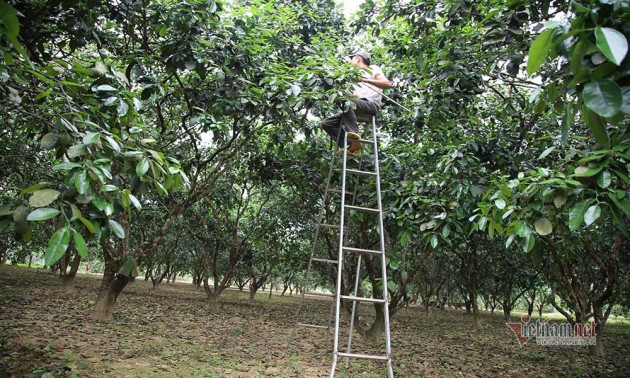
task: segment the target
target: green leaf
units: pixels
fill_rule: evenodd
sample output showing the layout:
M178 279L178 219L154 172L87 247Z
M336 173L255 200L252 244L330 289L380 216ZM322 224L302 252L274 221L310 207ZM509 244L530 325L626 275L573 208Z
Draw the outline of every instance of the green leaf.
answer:
M545 150L539 155L538 160L542 160L543 159L547 156L554 150L555 150L555 145L554 147L550 147Z
M430 241L432 248L436 248L438 244L438 239L436 235L433 235Z
M27 207L23 205L20 205L13 210L13 219L15 223L25 223L28 215L29 211Z
M125 233L123 227L119 223L114 220L108 220L109 227L119 238L124 239L125 237Z
M43 207L48 205L54 201L59 197L61 193L59 191L51 189L43 189L35 191L29 199L29 205L32 207Z
M21 195L27 194L46 186L50 184L50 182L42 182L38 183L28 187L29 188L24 189L20 192L20 196Z
M597 204L589 207L584 214L584 221L587 226L589 226L598 219L601 213L601 209L599 205Z
M0 217L3 216L12 215L13 213L13 211L11 211L11 207L9 204L5 204L5 205L0 206Z
M60 212L59 210L51 208L41 208L35 210L28 215L26 220L29 221L40 221L47 220L53 218L59 214Z
M4 33L13 46L24 58L27 62L29 61L27 53L18 41L17 37L19 33L19 21L17 17L17 13L15 9L9 4L5 1L0 1L0 21L4 27ZM5 56L11 54L8 52L4 52Z
M445 224L442 230L442 235L446 240L450 234L450 228L448 224Z
M534 41L530 47L528 55L527 72L530 76L538 70L538 69L546 59L548 55L550 49L552 45L552 39L554 31L553 29L549 29L539 35Z
M149 167L149 162L147 158L145 157L146 158L142 158L138 163L136 167L136 172L138 176L143 176L148 171Z
M121 150L119 145L115 140L113 137L108 136L104 136L105 140L107 141L114 151L120 153Z
M0 4L0 22L1 20L4 27L4 32L9 40L15 40L19 33L19 22L17 16L16 10L10 5L3 0Z
M82 165L77 163L63 163L53 166L53 171L62 170L70 170L74 168L82 167Z
M113 204L106 199L102 197L94 197L91 202L99 209L104 212L107 216L111 215L114 211L114 207Z
M608 193L608 197L616 204L618 208L622 211L628 216L630 216L630 202L626 201L619 201L619 199L614 194L610 193Z
M121 267L117 273L126 277L136 277L138 274L137 269L137 265L135 261L132 256L128 256L125 262Z
M572 111L573 106L571 102L567 101L565 105L565 111L564 115L562 119L561 132L561 142L562 146L566 148L568 144L568 135L569 129L573 123L573 109Z
M626 87L621 87L622 93L622 99L623 103L621 109L620 109L624 114L629 115L630 115L630 86Z
M100 134L96 132L88 132L83 138L83 142L85 145L89 145L95 143L97 143L100 139Z
M529 234L524 238L523 245L523 249L525 252L529 252L533 249L535 242L535 238L533 234Z
M77 144L77 145L70 146L67 151L67 154L69 158L74 158L85 155L87 152L85 145L81 144Z
M45 252L45 265L49 267L58 261L65 253L69 245L69 229L66 227L64 227L59 229L54 233L49 242Z
M71 206L72 220L73 220L81 216L81 212L77 206L73 204L69 205Z
M142 206L140 202L134 195L130 194L128 196L130 200L137 209L137 210L141 210L142 208ZM402 241L401 242L402 244ZM404 247L404 244L403 245Z
M573 177L590 177L596 175L604 168L600 166L594 167L577 166L575 170L573 175L570 176Z
M537 220L534 225L536 232L541 235L549 235L553 231L553 227L551 222L546 218L542 217Z
M593 82L590 82L585 85L582 93L585 105L596 114L602 117L612 117L620 111L623 103L623 98L621 88L613 81L608 79L604 79Z
M96 91L116 91L116 88L113 87L109 85L105 84L101 85L100 84L97 88L96 86Z
M90 184L87 175L86 171L80 171L75 177L75 186L79 194L87 194L87 193L90 188Z
M75 247L78 253L81 257L81 258L86 259L88 258L88 253L87 244L82 236L79 232L75 231L74 232L74 237Z
M103 190L101 191L108 192L115 191L119 189L118 187L114 185L109 184L107 185L103 185L101 189Z
M559 209L566 202L568 198L567 193L565 190L559 190L554 197L554 203L555 207Z
M513 234L509 236L506 241L505 246L506 250L511 245L514 240L516 236L517 235Z
M611 176L609 171L607 170L603 170L600 174L597 179L597 184L603 189L605 189L610 186L611 182Z
M105 106L111 106L118 102L119 98L116 96L112 96L108 98L107 98L104 103Z
M48 133L41 138L40 144L41 148L48 150L48 149L52 149L56 146L59 141L59 134L51 132L52 133Z
M88 220L85 218L81 216L80 215L77 219L87 228L90 233L95 233L96 229L92 223Z
M596 44L599 49L608 60L618 66L620 66L628 51L628 44L627 40L623 34L615 29L604 27L597 27L595 30Z
M121 115L121 117L126 115L129 109L129 108L128 104L124 101L121 101L117 109L117 112L120 117Z
M401 246L405 247L409 242L411 238L409 233L407 232L403 232L400 237L400 240Z
M496 207L499 209L504 209L506 205L506 204L505 200L501 199L496 199L495 202Z
M592 200L585 200L576 204L571 211L569 215L569 228L572 232L578 229L582 223L584 219L584 215L587 207Z

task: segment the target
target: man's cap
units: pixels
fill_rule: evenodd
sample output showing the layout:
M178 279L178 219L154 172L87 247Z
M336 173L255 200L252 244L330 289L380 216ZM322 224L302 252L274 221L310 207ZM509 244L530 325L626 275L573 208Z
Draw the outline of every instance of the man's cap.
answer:
M369 65L371 64L371 54L368 52L364 50L360 50L350 55L351 58L355 56L359 56L363 58L368 66Z

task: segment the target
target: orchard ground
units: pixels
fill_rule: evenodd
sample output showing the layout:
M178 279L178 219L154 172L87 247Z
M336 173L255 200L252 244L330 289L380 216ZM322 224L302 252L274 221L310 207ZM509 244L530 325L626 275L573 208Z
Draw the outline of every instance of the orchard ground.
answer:
M141 376L201 376L214 377L299 376L308 377L327 376L331 357L326 351L325 331L300 329L291 346L287 348L288 337L294 325L298 298L260 293L252 304L248 300L248 294L232 290L225 292L219 305L211 307L203 292L186 283L162 284L154 293L150 283L138 280L127 287L119 299L112 322L108 324L95 322L90 318L99 281L98 276L86 275L77 277L74 293L64 294L57 277L48 271L0 265L0 376L104 376L132 377ZM612 321L606 328L605 338L606 358L595 358L587 355L586 347L540 346L531 341L521 348L500 314L483 314L483 331L473 331L471 315L457 310L433 311L428 318L418 307L408 307L392 316L392 343L396 374L401 377L422 376L608 376L626 376L630 370L630 324L626 321ZM340 363L337 376L381 377L387 374L382 363L352 360L348 370ZM330 308L325 300L308 299L307 321L325 324ZM371 344L356 335L354 352L378 353L383 343ZM362 307L362 313L369 319L371 307Z

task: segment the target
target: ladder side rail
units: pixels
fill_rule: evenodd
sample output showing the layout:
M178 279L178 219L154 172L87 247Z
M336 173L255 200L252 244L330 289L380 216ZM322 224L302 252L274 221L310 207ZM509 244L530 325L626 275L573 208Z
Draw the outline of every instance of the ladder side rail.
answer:
M384 308L383 307L384 314L386 346L388 376L393 378L393 372L391 352L390 327L389 316L389 307L387 283L387 264L385 252L384 234L383 217L381 196L380 177L380 172L378 158L378 147L376 143L374 145L374 153L376 177L377 195L377 202L379 213L380 244L382 255L382 273ZM374 117L372 123L373 134L376 136L376 125Z
M345 195L341 195L340 220L339 248L337 270L337 280L335 294L335 326L333 348L333 360L330 374L330 378L334 378L338 357L339 335L340 312L341 300L341 283L343 268L343 253L344 231L345 209ZM342 193L345 193L346 189L347 148L344 148L343 153L342 180ZM347 146L347 133L344 133L344 146Z
M347 348L347 354L351 353L353 333L357 302L353 300L352 307L349 332ZM358 289L360 277L360 269L362 256L360 253L357 260L357 265L355 283L353 294L356 298L358 295ZM362 171L363 154L362 150L362 157L359 163L358 171ZM375 144L377 143L376 138L376 134L372 132L372 143ZM350 358L346 356L345 365L347 369L349 366L349 362ZM375 121L375 116L372 114L372 120ZM356 196L357 189L356 186L354 194ZM352 205L355 205L354 197L353 199ZM370 128L366 126L366 131ZM357 186L358 188L358 180L357 182Z
M326 201L330 188L330 184L332 175L336 161L338 147L338 143L336 149L335 149L329 169L324 195L324 200L321 211L318 217L315 234L312 246L305 276L305 287L301 294L296 319L296 324L291 333L287 345L287 350L291 343L293 338L299 327L300 319L304 301L305 295L310 286L310 272L314 253L316 249L320 230L323 218L326 213ZM340 138L341 134L341 129L340 129L337 138L337 142Z
M352 301L352 309L350 321L349 336L348 335L347 353L349 354L351 353L351 349L354 323L356 311L357 301ZM360 269L362 257L361 253L358 256L355 283L353 294L356 298L358 294L358 288L360 277ZM349 357L346 357L345 365L347 369L349 366Z

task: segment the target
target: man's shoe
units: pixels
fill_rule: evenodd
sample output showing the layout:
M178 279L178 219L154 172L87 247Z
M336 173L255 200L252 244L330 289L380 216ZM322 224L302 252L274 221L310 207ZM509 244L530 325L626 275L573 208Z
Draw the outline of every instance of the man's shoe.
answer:
M356 155L356 151L358 151L359 150L353 151L352 152L349 148L347 154L348 157L355 157ZM336 153L338 157L343 157L344 149L338 149Z
M351 132L347 132L347 135L348 139L355 139L357 140L361 138L361 135L359 133Z

